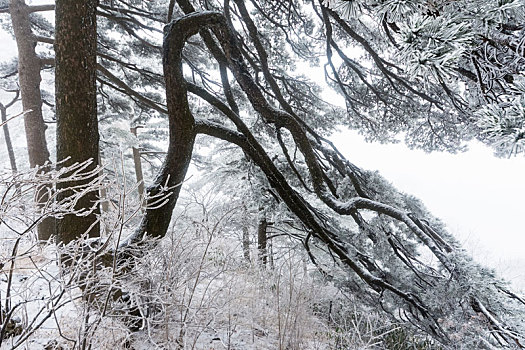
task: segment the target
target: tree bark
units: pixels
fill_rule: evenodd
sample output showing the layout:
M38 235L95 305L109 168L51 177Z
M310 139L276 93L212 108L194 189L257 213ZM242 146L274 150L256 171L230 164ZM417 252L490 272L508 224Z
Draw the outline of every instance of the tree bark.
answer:
M68 0L57 0L56 4L55 79L57 123L57 161L63 161L60 166L66 166L91 159L92 163L88 170L92 170L98 165L99 145L96 93L96 14L97 0L72 1ZM74 209L84 209L91 210L91 214L84 216L67 215L59 221L57 227L59 241L65 244L87 233L89 237L99 236L100 229L97 216L99 212L97 189L85 193ZM90 180L80 181L69 181L61 183L56 187L60 191L58 199L63 199L72 193L66 190L74 186L86 185Z
M259 221L258 228L258 253L260 264L261 262L263 266L266 266L268 261L268 257L267 236L267 231L268 223L266 219L263 215Z
M248 209L245 203L243 202L242 206L243 210L243 215L242 234L242 238L243 256L247 263L251 263L250 250L250 239L249 226L248 222L249 220L249 216Z
M144 198L144 190L145 190L143 174L142 165L140 154L140 149L136 147L132 147L133 156L135 172L137 183L137 187L138 191L139 199L142 202ZM137 129L141 126L136 126L129 129L136 138L137 136Z
M36 41L31 30L30 13L30 7L25 4L24 0L11 0L9 6L13 29L18 49L18 63L19 81L22 99L23 110L27 112L24 116L24 121L30 167L43 166L49 161L50 156L45 137L45 131L47 127L44 122L42 112L42 98L40 88L41 76L40 74L41 64L40 60L35 51ZM55 234L55 228L54 219L48 218L42 221L38 226L38 236L39 240L46 240ZM36 194L36 200L41 206L49 200L50 188L40 188Z
M17 168L15 155L14 153L11 139L8 125L7 124L7 110L11 105L15 103L19 95L19 91L16 91L16 97L12 101L5 105L1 103L0 104L1 122L3 129L6 146L10 163L11 169L13 174L17 174Z
M136 235L130 240L141 239L144 233L152 237L161 237L165 235L169 227L172 212L175 206L186 174L191 160L196 135L195 126L195 120L189 108L186 83L182 72L182 50L187 39L191 36L197 34L200 29L215 24L223 18L218 14L207 13L190 15L175 20L166 26L163 48L163 65L165 81L169 124L169 142L168 151L163 165L153 184L148 190L149 199L146 214ZM165 201L159 201L159 197L165 196L169 194ZM158 205L163 202L162 206Z

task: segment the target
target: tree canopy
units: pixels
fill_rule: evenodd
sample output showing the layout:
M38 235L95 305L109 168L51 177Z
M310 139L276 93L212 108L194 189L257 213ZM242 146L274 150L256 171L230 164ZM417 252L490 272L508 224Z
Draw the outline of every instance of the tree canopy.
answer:
M388 74L397 74L426 95L440 101L435 103L420 95L426 113L417 112L420 116L411 116L421 127L414 128L415 132L408 131L406 139L411 144L431 150L436 148L453 149L462 141L474 137L494 147L500 155L509 155L522 152L523 142L523 84L523 3L519 1L440 1L434 2L406 1L330 1L329 6L352 23L353 28L342 25L344 36L349 36L359 42L376 63L384 78L395 82L397 78ZM378 63L378 58L388 60L392 65ZM375 55L374 50L379 52L380 47L381 56ZM354 75L365 76L354 70ZM410 111L419 111L411 106ZM427 126L421 115L425 115Z

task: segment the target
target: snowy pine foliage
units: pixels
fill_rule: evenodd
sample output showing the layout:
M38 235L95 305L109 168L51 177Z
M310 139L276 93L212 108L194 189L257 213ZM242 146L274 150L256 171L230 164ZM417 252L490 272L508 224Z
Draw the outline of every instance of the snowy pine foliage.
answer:
M449 111L468 122L467 133L494 147L497 154L506 156L523 152L524 95L523 84L525 69L524 44L525 40L524 15L524 2L519 0L493 1L448 1L388 0L382 1L336 0L325 3L350 21L360 21L367 30L382 32L387 35L374 35L373 40L383 47L390 47L388 58L400 69L399 74L416 77L414 83L428 91L432 83L442 87L455 110ZM421 82L418 77L426 77Z

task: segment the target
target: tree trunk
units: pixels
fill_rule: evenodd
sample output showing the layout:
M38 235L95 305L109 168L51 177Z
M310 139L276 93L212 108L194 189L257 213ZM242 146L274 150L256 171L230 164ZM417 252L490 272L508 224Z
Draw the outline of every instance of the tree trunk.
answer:
M17 171L17 168L16 161L10 136L9 129L6 120L7 120L6 115L6 109L3 104L0 104L1 119L1 123L5 123L3 127L4 136L8 154L9 159L12 172L14 175Z
M143 174L141 159L140 154L140 149L136 147L132 148L133 155L134 165L137 183L138 185L137 189L138 189L139 199L142 203L144 200L144 190L145 190ZM129 129L136 138L137 136L137 129L141 126L136 126Z
M19 81L22 99L23 109L27 112L24 116L24 121L30 167L42 166L49 161L50 156L45 137L45 131L47 127L44 122L42 112L42 98L40 88L41 76L40 74L41 64L40 60L35 51L36 43L31 30L30 13L30 8L25 4L24 0L11 0L9 6L13 29L18 49L18 65ZM55 234L55 228L54 219L48 218L42 221L38 226L38 236L39 240L46 240ZM49 200L50 188L40 188L37 192L36 197L37 203L42 205Z
M93 169L98 165L99 145L96 94L96 18L97 0L74 1L70 0L56 0L55 79L57 127L57 162L71 157L59 166L66 166L91 159L92 163L89 169ZM86 193L78 202L75 209L93 209L89 215L83 216L67 215L57 223L59 242L66 244L87 232L89 237L99 236L100 229L97 216L99 212L98 203L98 191L95 189ZM70 181L58 184L57 189L62 190L59 194L59 200L69 196L70 192L64 190L72 186L85 185L90 181L86 180L81 182Z
M17 174L17 170L16 159L14 153L11 139L7 122L7 110L11 105L15 103L19 96L19 92L17 90L17 95L12 101L5 105L0 103L1 122L3 129L6 146L10 163L11 169L13 174Z
M267 231L268 223L265 216L263 216L260 220L258 226L258 252L259 260L262 264L262 265L266 266L268 261L268 257L267 236Z
M243 220L242 233L243 231L242 240L243 254L246 261L246 262L250 263L251 262L250 253L250 241L249 226L248 221L249 215L247 207L245 203L244 202L242 206L243 208Z
M166 28L163 47L163 66L166 90L166 97L168 110L169 132L169 144L167 154L159 174L152 185L148 190L148 209L139 229L130 241L140 240L144 233L152 237L163 237L168 230L172 213L178 199L182 184L185 178L191 159L196 135L195 128L195 120L188 105L187 90L182 68L182 50L187 38L196 34L202 26L211 25L213 21L201 23L200 16L172 21ZM169 194L165 200L158 197L164 197Z

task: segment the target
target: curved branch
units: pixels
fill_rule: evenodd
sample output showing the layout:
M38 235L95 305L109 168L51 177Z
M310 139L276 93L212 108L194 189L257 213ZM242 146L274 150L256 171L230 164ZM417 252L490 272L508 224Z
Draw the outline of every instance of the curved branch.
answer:
M159 194L167 191L171 192L166 204L160 207L156 206L146 208L146 213L140 227L138 238L143 234L153 237L161 237L165 235L168 229L172 212L174 208L190 163L195 139L195 121L188 104L186 85L182 70L182 50L189 37L198 33L201 28L216 24L223 20L221 13L203 12L191 14L174 20L164 29L163 60L164 74L165 78L169 125L169 144L166 158L158 175L153 184L148 190L149 197L155 199ZM153 204L148 201L148 205Z

